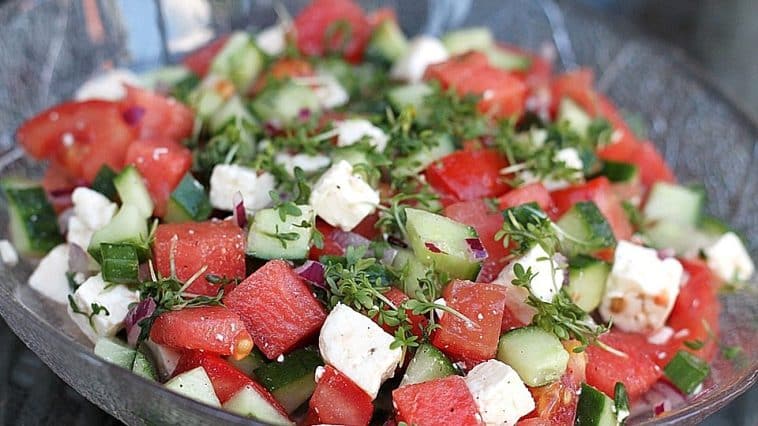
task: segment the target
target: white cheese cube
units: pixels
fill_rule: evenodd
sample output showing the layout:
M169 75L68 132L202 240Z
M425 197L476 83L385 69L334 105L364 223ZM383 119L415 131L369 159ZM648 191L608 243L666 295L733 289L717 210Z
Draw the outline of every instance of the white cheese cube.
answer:
M129 70L125 69L113 69L115 70L106 71L91 78L78 88L74 97L76 101L92 100L96 99L101 100L117 101L123 99L126 94L124 84L135 86L141 86L139 78Z
M67 244L60 244L51 250L41 261L28 280L29 285L44 296L57 303L67 303L67 298L70 292L70 288L66 273L68 271L69 253L69 249Z
M475 366L464 379L475 401L483 421L487 425L515 425L519 419L530 412L536 407L531 394L514 369L502 362L494 359Z
M108 337L113 336L123 327L123 323L128 311L130 304L139 302L139 292L128 288L124 285L113 285L104 281L100 273L87 279L76 291L73 296L73 301L81 313L75 313L69 304L68 309L69 315L85 335L94 342L100 337ZM107 310L92 316L92 325L88 317L93 313L92 307L93 303Z
M283 24L279 23L280 24L273 25L262 30L256 37L256 44L262 51L271 56L278 56L283 52L286 46L286 31Z
M170 377L175 370L182 352L178 351L163 345L158 344L148 338L144 342L150 351L156 363L156 366L161 377Z
M360 141L365 137L368 141L370 145L374 147L378 152L383 152L387 144L389 138L381 129L373 125L370 121L363 119L347 119L349 120L335 121L334 126L338 133L337 140L337 145L341 147L352 145Z
M718 239L715 243L704 249L709 268L721 279L728 282L733 281L746 281L751 278L755 270L754 264L740 238L734 232L727 232Z
M330 158L322 154L318 154L312 155L303 153L295 154L291 154L284 152L276 153L275 159L276 163L282 165L290 175L294 175L294 171L295 167L299 167L306 173L312 173L329 166L331 162Z
M583 175L583 162L578 151L574 148L565 148L558 151L554 157L554 161L559 162L563 162L567 168L574 170L573 179L568 180L564 179L554 179L550 177L544 180L543 185L550 191L562 189L572 185L572 183L582 179Z
M389 349L394 340L393 336L387 333L374 321L343 304L338 304L330 313L326 319L320 333L319 340L319 348L324 361L347 376L357 385L373 398L375 398L382 383L387 379L393 376L396 368L402 359L402 352L400 348Z
M81 220L75 214L69 218L68 224L67 239L69 243L75 244L82 248L86 251L93 235L95 231L90 228Z
M393 65L390 75L395 79L413 83L422 81L425 70L428 66L437 63L446 61L449 57L449 54L443 43L439 39L429 36L418 36L411 41L407 50Z
M535 275L531 282L531 290L534 295L542 301L550 303L562 287L565 275L564 271L560 266L560 259L554 258L551 263L550 257L540 245L536 245L521 257L513 260L504 268L493 282L505 285L510 285L515 278L514 268L516 264L520 264L526 272L529 268ZM525 299L528 294L525 289L521 289Z
M338 227L345 231L350 231L375 210L380 201L379 193L375 190L364 180L359 176L353 175L353 167L347 162L342 160L329 168L319 179L315 184L311 193L309 203L323 220L333 226Z
M324 72L320 72L314 77L313 81L315 84L313 88L315 94L321 106L327 109L333 109L345 105L349 100L349 95L346 89L341 84L336 77L331 74Z
M608 321L612 319L614 325L624 331L648 333L656 331L664 326L677 298L683 274L682 264L674 258L660 259L655 250L644 247L625 241L620 241L615 251L614 263L606 284L606 291L599 309L604 320Z
M5 265L14 266L18 264L19 259L18 254L15 248L10 241L3 239L0 242L0 257Z
M102 228L109 223L112 218L115 214L118 206L102 194L86 187L77 187L72 194L72 201L75 216L86 226L92 230L93 232ZM86 245L81 247L86 248Z
M253 169L233 164L219 164L214 167L210 179L210 199L212 206L218 209L229 211L234 210L234 197L237 192L241 193L245 208L249 214L265 207L271 203L269 192L275 188L276 182L274 176L267 172L259 174Z

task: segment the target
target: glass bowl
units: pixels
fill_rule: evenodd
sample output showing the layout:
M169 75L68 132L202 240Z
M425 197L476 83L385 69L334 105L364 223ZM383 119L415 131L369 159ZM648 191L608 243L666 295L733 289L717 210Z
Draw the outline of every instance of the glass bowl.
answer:
M730 223L750 240L749 251L754 259L758 251L758 217L755 213L758 188L758 128L678 52L572 4L527 0L430 0L426 2L362 1L367 10L385 6L396 7L401 25L408 34L423 32L438 34L457 25L483 25L491 28L499 40L534 49L555 48L558 68L571 68L580 63L595 69L599 88L626 110L635 111L649 127L649 137L658 144L682 182L702 182L710 195L708 211ZM23 118L66 98L87 78L102 68L127 66L139 72L177 59L181 54L218 34L237 28L258 28L275 22L274 1L142 0L83 0L35 1L6 1L0 10L0 175L41 176L41 166L25 159L14 143L13 132ZM126 424L252 424L249 420L206 406L168 391L162 387L94 357L90 345L68 321L63 307L42 299L24 283L35 265L27 260L12 268L0 265L0 312L14 332L60 377L88 399ZM718 358L703 391L683 405L655 419L648 408L632 417L632 424L666 424L697 423L749 388L758 380L758 296L752 291L722 296L721 341L724 345L741 345L744 355L737 363ZM288 10L294 15L306 1L285 1ZM0 206L0 223L7 224L7 205ZM7 226L1 225L0 234L7 239Z

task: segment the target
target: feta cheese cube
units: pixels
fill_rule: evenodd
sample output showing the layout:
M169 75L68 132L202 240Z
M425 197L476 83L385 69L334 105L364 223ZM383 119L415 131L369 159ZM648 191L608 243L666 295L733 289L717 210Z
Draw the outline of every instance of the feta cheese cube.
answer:
M390 74L392 78L413 83L420 82L423 78L424 72L429 65L445 61L449 58L449 54L443 43L439 39L429 36L419 36L410 41L407 51L393 65Z
M72 244L75 244L82 248L86 251L93 235L95 231L85 225L83 221L79 219L75 214L68 219L67 241Z
M379 204L380 200L379 193L360 177L353 174L353 167L347 162L342 160L329 168L319 179L315 184L311 193L309 203L314 209L317 215L332 226L338 227L345 231L350 231L356 226L367 216L372 213Z
M551 260L546 251L539 245L535 245L529 251L519 258L513 260L504 268L493 282L505 285L510 285L515 278L514 268L516 264L520 264L526 272L529 268L535 275L531 282L531 290L534 295L542 301L550 303L562 287L565 275L564 271L560 266L562 262L556 257ZM522 292L525 300L528 295L527 290L522 288Z
M144 343L150 351L156 363L156 366L161 377L170 377L175 370L181 355L181 352L166 346L158 344L148 338L144 342Z
M99 337L112 337L123 327L123 323L128 311L130 304L140 302L139 291L131 290L126 285L113 285L104 281L100 273L87 279L76 291L73 296L73 301L81 313L75 313L69 304L67 311L72 319L86 336L93 342L97 341ZM107 310L92 316L92 325L88 317L93 313L93 303Z
M66 273L69 268L69 249L67 244L60 244L52 249L41 261L28 280L28 284L39 293L57 303L67 303L67 298L70 292L70 288Z
M278 56L283 52L286 46L286 31L285 26L281 23L268 27L259 32L256 38L256 44L262 51L271 56Z
M613 320L614 325L624 331L648 333L658 330L664 326L677 298L683 275L683 267L675 258L660 259L655 250L624 241L620 241L615 251L614 263L606 284L606 291L599 309L604 320Z
M755 270L755 266L741 240L734 232L727 232L718 239L715 243L704 249L709 268L721 279L725 281L746 281L751 278Z
M18 264L19 259L18 254L11 242L7 240L3 239L0 242L0 257L5 265L14 266Z
M329 73L321 71L313 79L313 83L315 83L314 92L321 106L327 109L333 109L345 105L349 100L349 94L336 77Z
M234 207L234 197L237 192L241 192L245 208L249 214L265 207L271 203L269 192L275 188L276 182L274 176L267 172L259 174L253 169L233 164L219 164L214 167L210 179L210 200L213 207L223 210L232 211Z
M78 88L74 96L75 100L80 101L97 99L102 100L117 101L123 99L126 94L124 84L135 86L141 86L139 78L133 73L126 69L115 69L106 71L91 78Z
M275 160L276 162L284 167L290 175L294 175L294 171L295 167L299 167L306 173L312 173L329 166L331 162L330 158L322 154L318 154L312 155L303 153L295 154L291 154L284 152L276 153Z
M338 133L337 140L337 145L341 147L352 145L360 141L365 137L368 141L370 145L374 147L378 152L383 152L387 144L389 138L381 129L375 126L365 119L347 119L349 120L335 121L334 126Z
M574 148L565 148L558 151L554 157L554 161L559 162L563 162L567 168L575 170L571 179L556 179L549 177L543 181L544 186L550 191L562 189L572 185L572 182L580 181L583 177L583 162L578 151Z
M394 340L393 336L387 333L374 321L343 304L338 304L326 318L319 337L319 348L324 361L347 376L357 385L373 398L375 398L382 383L387 379L393 376L396 368L402 359L402 352L400 348L389 349Z
M72 194L72 201L75 216L86 226L92 230L93 232L102 228L109 223L112 218L115 214L118 206L102 194L86 187L77 187Z
M473 397L483 421L487 425L515 425L520 418L532 411L535 407L535 403L529 391L514 369L502 362L494 359L475 366L464 379Z

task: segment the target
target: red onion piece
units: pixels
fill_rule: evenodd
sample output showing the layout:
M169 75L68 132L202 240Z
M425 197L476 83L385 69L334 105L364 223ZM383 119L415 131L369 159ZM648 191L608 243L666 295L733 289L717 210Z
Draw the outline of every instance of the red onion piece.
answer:
M319 262L308 260L303 264L293 270L302 278L319 288L326 289L324 274L325 269L324 265Z
M245 228L247 225L247 216L241 192L235 192L233 199L233 215L236 222L240 228Z
M655 405L654 408L654 415L657 416L658 416L662 414L666 411L665 408L665 401L661 401L661 402Z
M77 273L83 273L85 274L89 272L89 259L88 255L84 249L78 245L70 242L69 247L69 251L68 268L70 272Z
M664 260L668 258L671 258L676 256L676 252L675 250L670 248L665 248L667 249L661 249L657 251L657 255L660 260Z
M311 110L307 108L301 108L298 113L298 119L302 121L306 121L310 119L311 115Z
M394 236L391 235L387 237L387 242L392 245L403 248L407 248L409 246L403 240Z
M148 298L143 300L129 310L124 320L128 343L132 346L136 346L138 340L141 332L141 328L139 324L141 321L152 316L157 307L157 306L153 298Z
M267 135L272 136L279 134L282 130L282 127L280 123L274 120L271 120L264 123L264 130Z
M145 108L138 106L133 106L124 111L122 115L127 124L131 126L137 125L141 121L143 117L146 112Z
M69 219L74 216L75 212L74 212L73 208L68 208L60 213L57 219L59 227L61 234L66 235L68 230Z
M331 235L332 240L342 248L345 249L348 247L359 247L366 246L366 247L370 244L370 240L356 233L343 231L339 229L335 229Z
M466 238L465 241L469 247L473 255L475 260L483 260L487 258L488 254L481 241L479 238Z
M425 242L424 244L427 249L433 253L444 253L438 246L431 242Z
M398 254L398 250L397 250L393 248L387 248L383 251L382 256L382 262L386 265L392 265L397 254Z

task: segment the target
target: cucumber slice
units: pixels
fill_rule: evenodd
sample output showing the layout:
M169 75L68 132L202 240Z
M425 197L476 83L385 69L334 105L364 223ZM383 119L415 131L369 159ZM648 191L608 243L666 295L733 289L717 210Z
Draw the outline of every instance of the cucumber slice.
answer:
M124 204L129 204L135 207L144 218L150 217L154 209L154 204L141 175L134 166L130 165L122 170L113 180L114 185L120 198Z
M284 416L253 388L249 385L246 385L223 405L224 409L233 413L259 421L265 424L276 425L290 425L294 424Z
M557 223L569 236L561 239L561 246L568 256L573 256L580 254L589 254L601 249L615 246L616 240L611 227L594 202L587 201L577 203L562 216Z
M440 350L429 344L423 343L418 348L414 356L409 363L399 387L407 385L419 383L449 376L455 375L456 371L452 363Z
M445 46L450 54L452 56L474 50L479 51L484 51L490 49L495 45L494 38L489 28L483 27L471 27L449 32L442 37L442 42Z
M572 299L579 307L588 312L595 310L599 305L605 292L606 282L611 270L611 265L601 260L588 256L580 255L570 260L569 265L569 282L567 289Z
M212 73L227 78L232 82L239 92L245 92L258 75L262 68L264 58L262 53L256 45L253 39L249 34L242 32L235 32L224 45L222 49L213 60L210 68Z
M609 181L616 183L636 183L640 178L640 172L638 167L634 164L621 162L605 161L602 166L600 174L607 177Z
M101 269L104 280L110 283L121 284L139 283L139 261L137 251L133 245L127 244L113 244L104 242L100 244L101 258Z
M430 266L424 264L416 258L412 251L403 249L398 251L393 261L393 267L402 273L401 277L402 279L400 283L402 292L414 298L420 288L418 280L424 278L430 269Z
M492 66L508 71L524 71L529 69L532 64L532 60L527 56L512 52L505 49L494 46L484 51L484 52Z
M658 221L644 229L645 242L652 247L659 249L673 249L677 255L690 255L695 254L701 249L706 247L715 241L716 237L698 230L691 226L669 221Z
M297 215L287 215L283 221L277 208L263 209L255 213L249 230L246 254L262 259L301 259L306 257L310 248L315 221L315 212L309 205L297 205L301 213Z
M193 74L190 70L182 65L173 65L157 68L140 75L140 79L144 86L154 90L161 87L173 87L181 82Z
M587 135L589 127L592 122L592 119L586 111L571 99L563 97L560 102L557 117L557 122L564 122L568 123L570 129L582 136Z
M692 394L705 379L710 372L710 367L706 361L690 353L680 349L664 368L664 374L669 381L685 394Z
M398 86L391 89L387 92L387 98L390 104L396 111L400 111L406 107L411 106L415 108L417 116L419 116L426 97L434 92L433 91L432 87L425 83L417 83L413 84L410 84Z
M578 403L575 426L617 426L619 423L615 412L613 400L609 397L597 389L583 382Z
M432 147L426 147L408 156L398 160L394 171L398 176L414 176L421 172L434 162L453 152L455 149L452 138L447 135L440 135L437 140L437 144Z
M136 353L131 370L136 374L149 380L158 381L158 376L155 364L148 354L149 352L144 348L140 348Z
M112 201L118 200L118 195L114 184L114 180L117 175L115 171L106 165L103 165L98 172L91 185L91 189L92 189L102 194Z
M239 96L235 95L230 98L218 109L211 115L208 124L210 132L214 134L220 131L230 123L239 123L238 126L254 126L257 122L252 113L248 110Z
M285 356L282 362L275 361L262 366L255 370L255 375L263 386L267 388L288 413L292 413L306 401L310 398L315 389L316 383L314 377L316 368L324 364L317 349L312 347L307 347L295 351Z
M431 265L437 270L447 273L451 279L457 278L467 280L475 279L481 267L481 262L474 258L466 239L479 237L474 228L452 220L443 216L417 209L405 208L406 218L406 228L411 247L416 257L424 264Z
M705 200L705 191L701 188L690 188L674 184L662 182L658 182L653 185L643 211L646 220L651 221L664 221L697 227L702 216Z
M165 387L177 393L200 402L216 407L221 407L220 401L216 395L211 380L202 366L182 373L165 383Z
M555 335L535 326L529 326L510 331L501 337L498 346L497 359L511 366L528 386L535 387L546 385L560 378L565 371L569 360L569 355Z
M177 223L191 221L202 221L208 218L213 210L208 196L203 185L196 180L189 172L182 179L176 189L172 192L168 202L166 214L164 220L170 223Z
M101 358L111 363L127 369L132 369L136 357L137 351L129 347L124 343L118 339L111 337L103 337L98 339L94 348L94 353Z
M224 91L228 92L227 88L231 89L232 82L214 75L209 75L187 95L187 101L196 113L197 117L203 120L208 120L218 110L223 106L229 96Z
M307 110L311 112L319 112L321 108L319 101L314 91L308 87L289 81L280 86L271 87L267 89L262 93L258 95L252 105L252 109L263 122L275 122L286 126L292 124L303 110Z
M56 213L47 198L44 189L35 183L25 180L13 178L7 178L0 181L0 185L6 197L8 204L10 237L15 248L24 255L33 256L42 256L63 241L58 224Z
M254 377L254 371L266 363L266 361L263 355L258 348L254 348L250 354L244 358L240 360L236 360L232 357L226 359L239 370L246 374L246 375L250 377Z
M150 249L148 243L148 232L146 219L140 211L134 206L130 204L124 204L107 225L94 233L87 251L99 262L101 261L101 243L111 243L115 244L120 243L133 245L137 250L138 256L141 261L145 261L150 256Z
M408 42L406 37L394 19L386 19L379 24L374 30L372 34L366 50L366 57L371 60L389 64L394 62L404 54L408 48Z

